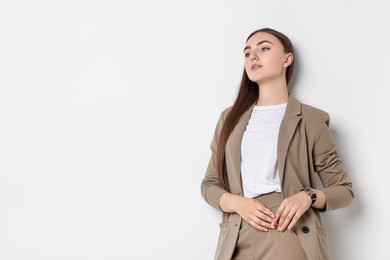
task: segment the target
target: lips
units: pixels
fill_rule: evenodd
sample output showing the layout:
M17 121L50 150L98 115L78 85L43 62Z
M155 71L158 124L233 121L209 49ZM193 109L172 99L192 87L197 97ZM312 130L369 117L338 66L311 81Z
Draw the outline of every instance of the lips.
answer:
M254 64L251 66L251 70L255 70L260 68L263 66L259 64Z

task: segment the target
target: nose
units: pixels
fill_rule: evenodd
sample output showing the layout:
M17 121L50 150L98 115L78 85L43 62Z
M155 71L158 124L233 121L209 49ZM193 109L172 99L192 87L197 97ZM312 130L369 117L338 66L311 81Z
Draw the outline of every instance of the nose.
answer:
M250 55L250 59L251 61L256 60L258 60L259 59L256 53L256 51L252 50L254 51L251 51Z

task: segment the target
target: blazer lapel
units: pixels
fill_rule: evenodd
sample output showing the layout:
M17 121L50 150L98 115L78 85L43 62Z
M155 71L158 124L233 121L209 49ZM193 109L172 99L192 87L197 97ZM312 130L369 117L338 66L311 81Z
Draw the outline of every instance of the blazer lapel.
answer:
M277 153L277 157L279 174L281 185L283 182L285 165L288 148L293 136L298 124L301 119L301 103L290 95L286 109L285 114L282 120L279 132L278 140Z
M231 137L230 144L232 149L228 149L231 151L231 158L232 162L231 166L232 168L233 176L228 177L234 177L234 181L230 182L232 191L238 192L242 193L241 172L241 146L243 135L245 131L254 106L253 104L241 117L235 128L232 133L230 139ZM234 185L234 184L238 184L238 187Z

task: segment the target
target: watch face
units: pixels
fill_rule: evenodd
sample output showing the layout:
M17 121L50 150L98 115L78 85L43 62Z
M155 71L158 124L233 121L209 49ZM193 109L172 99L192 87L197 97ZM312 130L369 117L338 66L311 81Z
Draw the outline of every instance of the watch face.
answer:
M312 204L316 201L317 197L314 189L313 189L309 187L308 187L303 190L306 192L311 196Z
M315 193L314 189L310 188L305 188L305 191L311 194L315 194Z

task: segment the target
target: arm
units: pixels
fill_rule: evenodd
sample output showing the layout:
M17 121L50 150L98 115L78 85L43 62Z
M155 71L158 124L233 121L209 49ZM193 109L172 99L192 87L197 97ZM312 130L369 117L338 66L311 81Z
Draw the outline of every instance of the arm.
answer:
M223 189L218 177L216 157L218 141L218 139L227 111L224 111L219 119L211 146L211 157L207 168L206 173L201 185L201 190L202 196L205 200L208 203L215 208L226 213L237 213L246 221L254 227L262 231L267 231L271 226L272 218L274 217L274 213L258 201L229 193L229 192Z
M320 124L315 135L312 153L314 169L318 174L323 184L324 188L316 189L317 199L315 203L311 205L310 197L304 192L300 192L284 200L276 212L276 221L274 224L278 226L278 230L283 231L287 228L291 229L305 212L311 206L322 211L331 210L346 206L352 201L353 197L352 184L347 177L345 169L337 152L336 145L329 129L329 116L326 114Z
M323 122L320 126L317 132L313 147L313 155L314 169L318 174L323 184L323 188L318 189L324 193L326 199L325 206L321 209L324 211L332 210L348 206L352 201L354 196L352 188L352 184L347 175L346 170L342 162L340 155L338 154L336 144L331 134L329 127L329 117L327 114Z
M219 210L221 210L219 203L220 198L223 194L227 192L222 186L220 182L218 177L217 166L217 160L216 160L218 140L222 127L223 123L228 112L226 109L221 115L218 121L216 128L214 132L214 136L210 147L211 151L211 155L206 172L201 184L201 194L205 201L213 207Z

